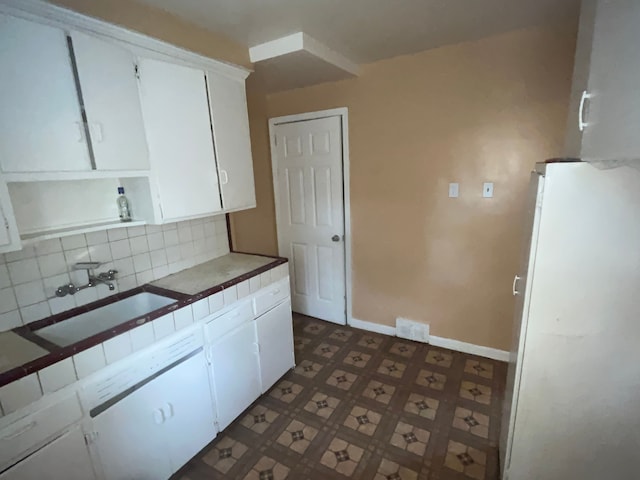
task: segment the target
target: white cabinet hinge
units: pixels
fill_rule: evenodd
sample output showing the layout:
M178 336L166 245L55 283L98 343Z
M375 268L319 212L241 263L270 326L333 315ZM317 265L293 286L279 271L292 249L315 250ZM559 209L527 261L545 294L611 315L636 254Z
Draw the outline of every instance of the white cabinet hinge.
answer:
M134 64L134 70L136 79L140 80L140 75L139 66L138 64Z

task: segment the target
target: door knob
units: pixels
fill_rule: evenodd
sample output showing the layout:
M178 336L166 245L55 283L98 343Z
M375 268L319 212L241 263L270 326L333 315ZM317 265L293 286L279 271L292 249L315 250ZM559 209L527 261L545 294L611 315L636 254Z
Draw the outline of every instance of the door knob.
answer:
M333 235L332 238L331 238L333 242L339 242L340 240L340 236L338 235Z

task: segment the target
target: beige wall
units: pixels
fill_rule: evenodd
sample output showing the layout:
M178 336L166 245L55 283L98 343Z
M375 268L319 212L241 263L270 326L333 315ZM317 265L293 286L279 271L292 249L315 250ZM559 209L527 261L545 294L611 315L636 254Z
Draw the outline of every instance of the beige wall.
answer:
M353 266L353 317L392 326L397 315L430 323L432 335L509 350L513 309L511 281L518 268L525 198L530 172L535 162L561 154L568 103L576 33L574 24L563 30L533 28L364 65L362 77L267 96L266 109L260 96L251 99L251 120L259 208L251 212L233 215L236 243L244 249L274 253L277 246L273 227L274 213L266 121L270 117L344 106L349 108ZM481 192L483 181L495 182L495 198L483 200ZM460 199L447 198L448 182L460 182Z
M255 77L250 76L247 81L247 94L256 194L256 201L259 208L242 211L230 215L231 232L234 250L271 255L278 255L278 250L275 217L274 196L271 169L267 104L266 97L255 82Z
M148 35L209 57L236 64L251 67L247 47L237 43L221 35L208 31L183 20L167 12L130 0L48 0L52 3Z

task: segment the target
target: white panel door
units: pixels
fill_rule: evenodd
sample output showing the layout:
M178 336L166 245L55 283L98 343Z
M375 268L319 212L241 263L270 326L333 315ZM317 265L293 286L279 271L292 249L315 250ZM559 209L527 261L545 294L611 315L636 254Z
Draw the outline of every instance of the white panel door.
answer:
M262 392L266 391L291 368L295 366L293 336L293 330L291 308L291 303L286 301L256 319L256 325L259 349Z
M139 70L143 113L149 148L152 173L157 183L163 221L169 221L221 212L221 204L204 71L152 59L141 59Z
M101 170L149 170L148 154L136 77L136 67L132 52L121 47L100 39L78 32L71 33L74 54L92 143L96 169Z
M345 271L344 214L341 123L340 116L275 125L274 153L274 173L279 251L280 255L289 258L293 311L341 324L346 324L345 297Z
M224 429L236 418L254 401L258 398L261 392L255 324L251 321L246 323L211 347L211 359L218 420L220 430Z
M90 456L83 435L78 427L75 427L35 453L22 461L14 467L0 475L0 480L31 480L35 479L60 480L87 480L95 478Z
M637 91L640 80L640 57L638 53L638 45L640 41L640 3L636 0L599 0L597 5L591 58L588 90L590 97L587 103L587 125L583 133L582 159L590 161L605 160L640 160L640 96Z
M59 29L0 14L0 117L0 130L2 137L0 144L0 168L5 172L76 171L91 169L91 165L69 51L65 32Z
M256 207L255 189L245 85L243 81L231 79L220 74L208 73L208 81L216 155L219 171L223 205L225 210L236 210Z
M216 430L212 399L206 360L202 352L175 366L165 374L159 377L156 387L166 401L163 402L165 413L168 417L165 423L168 451L174 473L184 465L203 448L216 437Z

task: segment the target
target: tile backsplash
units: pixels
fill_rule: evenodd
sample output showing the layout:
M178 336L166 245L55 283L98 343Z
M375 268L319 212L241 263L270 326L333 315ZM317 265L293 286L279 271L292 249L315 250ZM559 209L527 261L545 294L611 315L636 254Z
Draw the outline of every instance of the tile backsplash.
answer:
M223 215L157 226L140 226L107 230L48 240L24 247L21 251L0 255L0 332L52 315L143 284L229 253L226 219ZM116 291L109 291L106 285L100 285L63 297L55 297L55 290L60 286L71 282L79 286L87 283L86 271L75 271L71 268L76 262L96 261L104 263L95 273L116 269Z

